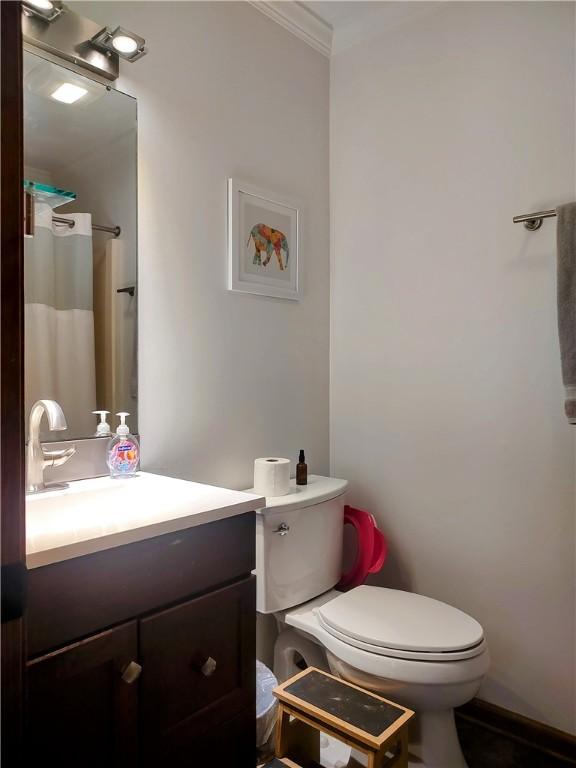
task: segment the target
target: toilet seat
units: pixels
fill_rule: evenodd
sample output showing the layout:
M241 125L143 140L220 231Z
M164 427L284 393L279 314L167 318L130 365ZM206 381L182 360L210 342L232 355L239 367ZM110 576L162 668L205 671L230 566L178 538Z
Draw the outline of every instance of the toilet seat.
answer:
M486 647L481 625L462 611L439 601L417 594L384 588L363 585L338 596L314 609L316 620L323 629L341 642L374 654L418 661L452 661L471 658L482 653Z
M455 652L443 654L408 652L402 657L398 652L402 649L389 649L384 652L383 646L377 646L378 653L364 649L358 644L353 644L349 636L344 635L345 639L339 638L334 630L328 631L320 620L320 609L354 592L344 594L331 590L314 599L289 610L276 615L282 625L296 630L304 636L315 640L327 654L361 672L379 679L391 679L403 685L462 685L478 679L486 673L489 665L489 654L487 644L483 639L468 658L458 658ZM375 588L379 593L384 588ZM434 658L438 654L439 659Z
M473 647L459 651L438 652L428 651L412 651L375 645L349 637L327 625L318 611L315 611L319 626L336 639L343 643L377 655L416 661L438 661L442 662L462 660L472 658L484 652L486 645L485 639Z

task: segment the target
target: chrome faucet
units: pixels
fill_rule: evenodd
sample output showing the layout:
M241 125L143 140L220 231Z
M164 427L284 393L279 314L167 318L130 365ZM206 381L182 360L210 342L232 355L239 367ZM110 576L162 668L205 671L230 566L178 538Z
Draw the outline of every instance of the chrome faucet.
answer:
M30 411L27 453L27 472L26 493L37 493L47 489L43 476L44 468L62 466L76 451L76 447L72 446L66 449L49 451L44 448L40 441L40 425L43 415L46 414L50 431L61 431L67 429L66 419L60 405L55 400L40 400L35 402Z

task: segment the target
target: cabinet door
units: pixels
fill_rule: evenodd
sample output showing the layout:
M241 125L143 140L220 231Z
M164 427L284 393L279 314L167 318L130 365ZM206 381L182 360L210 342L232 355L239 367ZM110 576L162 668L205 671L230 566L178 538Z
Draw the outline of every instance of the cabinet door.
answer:
M140 628L140 642L143 670L141 687L142 751L146 765L200 766L213 750L210 763L216 765L224 744L238 747L235 758L226 762L227 768L253 768L255 761L255 583L252 577L236 584L198 598L142 620ZM236 725L242 722L241 733Z
M28 694L26 744L29 765L56 765L60 768L136 766L138 744L137 735L138 694L137 667L128 667L137 657L137 622L131 622L39 658L28 663Z

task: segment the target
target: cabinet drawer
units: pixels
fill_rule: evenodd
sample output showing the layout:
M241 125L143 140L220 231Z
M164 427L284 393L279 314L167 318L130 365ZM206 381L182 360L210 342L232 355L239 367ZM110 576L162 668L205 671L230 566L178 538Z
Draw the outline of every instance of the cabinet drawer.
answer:
M140 626L140 656L143 669L141 682L142 751L149 765L159 765L162 757L171 752L171 765L194 764L194 744L198 737L242 712L249 712L254 723L255 701L255 580L251 577L243 581L142 620Z
M191 528L93 554L30 570L27 616L28 654L32 657L131 618L153 611L224 583L242 578L250 574L254 566L255 533L253 512Z

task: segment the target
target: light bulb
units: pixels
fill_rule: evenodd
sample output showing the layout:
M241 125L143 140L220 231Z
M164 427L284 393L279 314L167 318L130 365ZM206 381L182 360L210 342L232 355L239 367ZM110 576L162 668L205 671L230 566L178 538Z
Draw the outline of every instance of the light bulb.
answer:
M28 0L29 4L39 9L39 10L48 11L52 10L54 7L52 0Z
M129 54L133 53L137 50L138 46L137 42L132 38L125 35L118 35L112 39L112 44L115 49L121 53L125 54Z
M51 95L52 98L63 103L71 104L77 101L88 93L87 89L81 87L67 82L58 87Z

